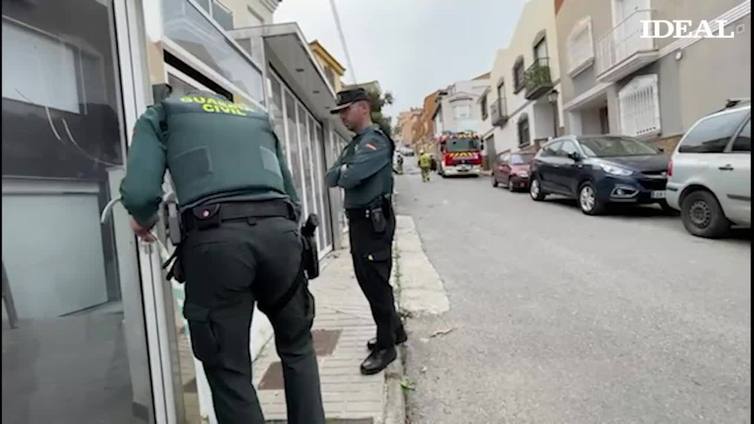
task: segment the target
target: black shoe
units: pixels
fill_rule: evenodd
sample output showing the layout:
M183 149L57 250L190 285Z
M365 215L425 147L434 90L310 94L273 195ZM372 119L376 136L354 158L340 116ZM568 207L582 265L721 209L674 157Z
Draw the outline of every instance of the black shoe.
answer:
M396 346L401 344L407 341L407 335L404 329L401 329L396 332L395 343ZM367 343L367 350L372 351L375 349L377 340L376 338L371 338Z
M377 374L384 369L397 358L397 353L395 347L390 347L390 348L374 351L363 361L360 368L362 374L367 375Z

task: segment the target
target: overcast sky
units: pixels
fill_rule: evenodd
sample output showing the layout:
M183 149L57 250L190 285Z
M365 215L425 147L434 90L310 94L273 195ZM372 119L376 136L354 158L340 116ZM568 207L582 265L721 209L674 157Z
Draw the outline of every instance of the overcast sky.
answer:
M335 0L358 82L378 80L384 90L391 91L396 99L395 104L385 112L393 116L410 107L421 107L425 95L456 81L470 79L491 70L496 50L506 45L526 0ZM345 67L349 68L335 25L329 0L283 0L274 16L275 23L297 21L308 41L319 40ZM349 69L343 79L345 84L353 82Z

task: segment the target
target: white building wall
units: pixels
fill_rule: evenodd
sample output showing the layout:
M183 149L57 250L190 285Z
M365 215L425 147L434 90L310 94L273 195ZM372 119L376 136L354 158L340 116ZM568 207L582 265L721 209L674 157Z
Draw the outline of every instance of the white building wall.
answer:
M279 4L279 0L220 0L220 2L233 11L233 20L235 28L240 28L271 24L273 23L273 14Z
M490 105L497 101L497 87L500 81L505 81L505 109L509 117L503 128L498 127L494 130L496 147L499 153L507 149L518 150L518 134L517 123L522 113L526 113L529 119L530 133L530 142L552 136L554 128L552 106L547 102L546 93L538 99L529 100L525 99L525 88L514 94L513 67L518 57L524 56L524 70L534 62L534 42L540 31L545 31L551 78L557 89L559 78L559 56L557 46L557 36L554 5L551 0L528 0L525 5L508 45L497 52L489 81L490 95L488 101ZM563 117L559 115L559 123L562 127ZM539 105L534 107L535 100Z
M482 79L478 80L459 81L452 84L448 89L448 95L441 97L441 108L437 115L442 117L443 121L441 127L436 126L438 134L444 131L460 132L468 130L476 132L480 132L482 118L478 102L480 95L486 90L489 85L489 79ZM456 119L455 110L456 106L468 106L470 114L468 118L460 119Z

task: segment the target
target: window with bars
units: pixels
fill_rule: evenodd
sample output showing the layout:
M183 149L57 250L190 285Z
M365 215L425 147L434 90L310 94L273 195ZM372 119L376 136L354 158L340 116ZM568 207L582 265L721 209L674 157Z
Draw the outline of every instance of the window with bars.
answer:
M634 136L643 136L659 134L661 129L658 82L657 74L647 75L637 76L619 91L618 95L621 130L623 134Z
M574 76L586 69L594 63L594 52L592 30L591 17L587 17L574 25L567 41L567 58L569 66L569 75Z

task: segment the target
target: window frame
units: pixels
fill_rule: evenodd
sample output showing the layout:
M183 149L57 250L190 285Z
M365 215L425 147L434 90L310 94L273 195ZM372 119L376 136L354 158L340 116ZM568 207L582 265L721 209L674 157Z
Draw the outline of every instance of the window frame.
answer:
M569 143L573 146L575 150L574 151L578 153L583 155L580 146L580 144L576 141L569 139L564 139L566 140L562 140L556 152L558 157L568 158L568 154L563 150L563 146L564 146L568 143Z
M488 107L488 94L484 94L480 100L481 114L482 120L487 120L489 116Z
M742 154L751 154L751 143L748 151L738 150L733 150L736 141L741 134L744 128L748 125L751 127L751 114L749 113L737 129L726 147L724 151L725 153ZM749 134L749 138L751 138L751 134Z
M512 69L513 73L514 90L514 94L517 94L523 90L525 86L525 75L524 58L521 54L515 61Z
M565 53L567 58L568 68L568 75L574 77L587 69L593 65L595 60L594 41L591 16L587 16L574 25L566 40L566 46ZM575 62L573 53L577 44L573 41L586 33L589 55L581 58L579 62Z
M210 0L212 12L211 13L212 19L216 22L226 31L233 30L235 25L234 16L233 10L224 4L219 0ZM215 7L221 9L229 15L231 23L231 28L225 28L220 21L216 19L215 14Z
M498 109L501 116L504 116L506 111L505 109L506 105L505 81L502 77L501 78L498 83L496 87L497 94L497 98L496 100L498 105Z
M534 44L532 52L533 54L534 62L538 64L541 59L547 60L549 58L549 54L546 35L541 35ZM538 53L539 47L540 45L544 47L544 56L539 56Z
M544 145L541 149L541 156L546 157L558 157L557 151L558 153L560 146L564 140L558 140L556 139L551 142Z
M518 139L518 147L524 147L528 146L532 144L531 135L531 129L529 120L528 115L524 114L517 120L516 124ZM522 132L521 130L522 124L526 124L526 130L527 140L522 144Z
M706 122L718 119L723 119L729 115L733 115L742 111L733 109L724 113L715 114L701 118L688 130L678 144L677 152L680 154L716 154L731 153L732 145L735 139L743 128L748 119L750 119L750 112L742 114L741 121L736 126L727 140L722 150L718 151L705 152L691 151L682 151L689 136L693 134L697 130L699 126Z

